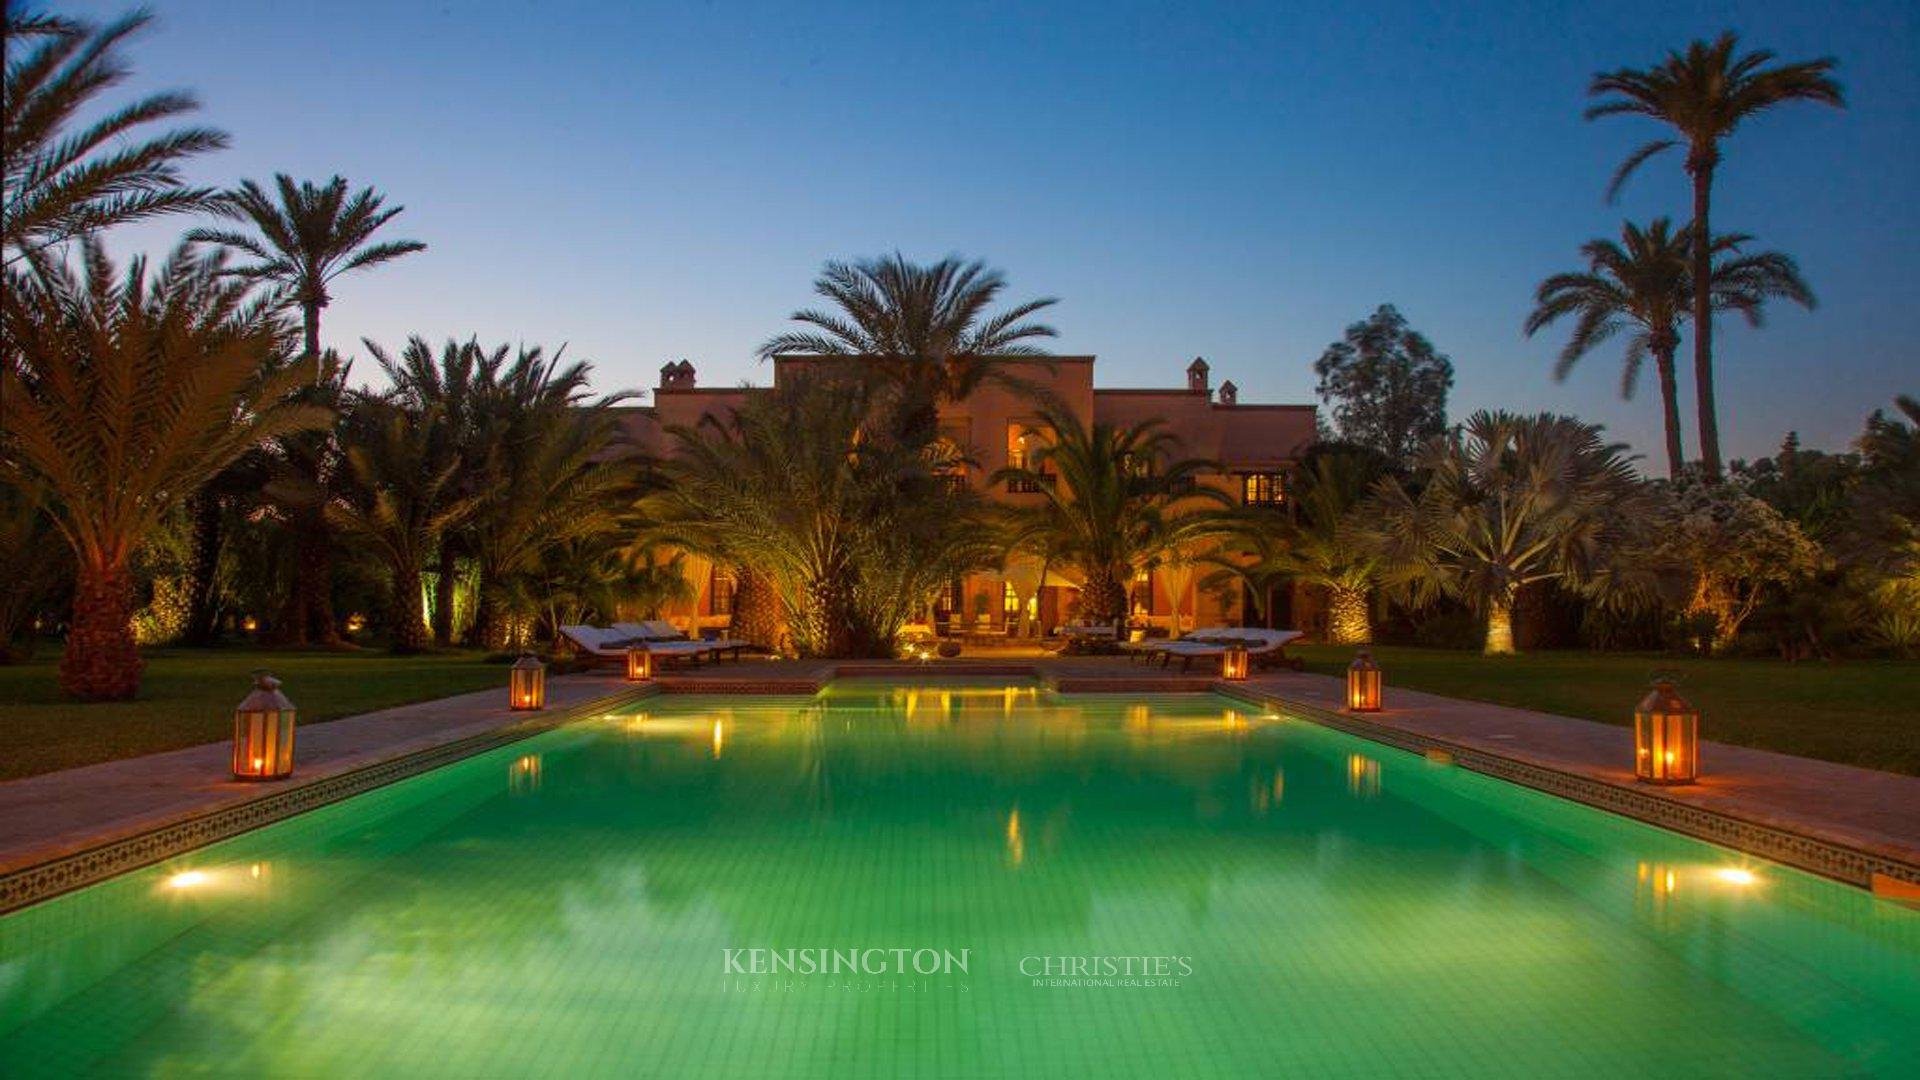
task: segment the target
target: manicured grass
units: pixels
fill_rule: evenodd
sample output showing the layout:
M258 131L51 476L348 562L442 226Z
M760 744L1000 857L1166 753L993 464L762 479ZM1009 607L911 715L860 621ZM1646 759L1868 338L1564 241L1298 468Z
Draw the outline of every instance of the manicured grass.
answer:
M484 662L481 652L450 652L399 658L379 652L283 652L252 649L149 650L139 697L132 702L83 704L66 699L58 689L56 646L28 663L0 667L0 780L222 740L232 737L232 710L250 689L252 670L265 667L281 678L302 725L505 684L505 666Z
M1787 662L1770 660L1682 658L1662 655L1544 652L1490 659L1470 652L1385 646L1374 650L1389 687L1397 686L1605 722L1626 725L1654 669L1675 670L1682 693L1702 711L1702 738L1820 759L1913 774L1920 773L1920 661ZM1306 660L1309 671L1342 676L1354 650L1325 645L1292 650Z

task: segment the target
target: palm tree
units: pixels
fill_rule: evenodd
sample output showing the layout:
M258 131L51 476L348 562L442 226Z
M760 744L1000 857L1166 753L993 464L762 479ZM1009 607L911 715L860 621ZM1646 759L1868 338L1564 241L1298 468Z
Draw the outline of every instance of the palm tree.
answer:
M10 0L4 8L4 40L8 59L4 80L4 121L0 139L5 194L0 196L0 248L9 267L92 231L160 215L201 209L214 193L181 183L180 165L187 158L227 146L227 135L207 127L185 127L147 138L149 128L198 109L193 95L175 91L153 94L112 110L76 130L79 117L97 111L101 96L129 79L131 72L121 47L151 22L151 15L138 11L99 28L66 19L22 14Z
M330 303L329 284L341 274L381 264L426 248L424 243L408 239L370 243L372 236L405 208L384 208L384 197L370 187L348 196L348 180L337 175L323 185L294 181L285 174L276 174L274 194L249 179L214 202L213 209L222 217L252 225L259 235L201 227L188 232L187 241L227 246L258 261L231 270L237 276L276 283L302 311L307 352L320 354L320 312Z
M390 646L395 653L419 652L427 644L421 571L444 531L469 517L478 508L479 498L453 490L461 462L438 439L434 430L440 421L436 408L413 412L393 401L361 395L350 406L344 426L343 470L338 497L324 507L331 525L370 541L387 564L391 579Z
M909 609L955 575L989 562L994 553L973 492L947 490L940 472L951 464L928 444L903 439L890 414L876 407L876 384L839 373L785 380L776 389L756 394L725 420L710 419L697 428L671 428L676 452L660 465L664 483L647 501L651 540L763 571L780 594L794 646L803 656L891 656L894 638Z
M1372 506L1386 560L1397 580L1423 602L1443 594L1460 598L1486 615L1486 655L1514 653L1513 609L1521 588L1551 582L1570 588L1601 588L1607 581L1610 559L1621 549L1637 516L1634 510L1641 488L1620 445L1603 442L1600 428L1569 417L1480 411L1453 432L1430 443L1418 462L1423 485L1416 492L1395 478L1378 484Z
M140 664L130 622L132 596L131 558L140 545L182 500L246 451L272 437L324 425L327 410L295 402L289 395L313 378L316 358L280 365L292 340L287 326L263 305L249 302L246 285L225 279L220 257L197 257L183 246L151 277L144 259L134 259L119 276L96 241L83 238L80 274L59 263L39 259L32 274L9 273L4 333L12 347L0 372L0 429L7 431L7 453L0 456L0 478L24 486L41 486L51 497L49 512L77 558L72 626L60 670L65 690L82 699L124 699L137 691Z
M1187 499L1224 506L1226 498L1211 489L1194 487L1193 480L1211 464L1200 459L1174 457L1179 440L1156 420L1124 427L1098 422L1086 426L1069 410L1048 408L1041 411L1041 446L1029 454L1026 464L1000 469L990 478L1039 492L1041 502L1013 509L1017 532L1043 539L1047 550L1082 573L1081 600L1083 616L1095 623L1116 624L1127 615L1127 585L1135 574L1170 549L1226 530L1225 520L1191 504L1184 509L1176 505Z
M1665 217L1652 221L1644 230L1630 222L1623 224L1620 243L1598 238L1582 246L1589 270L1555 275L1542 282L1524 329L1528 337L1563 317L1576 316L1575 330L1554 366L1555 379L1564 379L1579 360L1624 330L1629 332L1621 383L1621 397L1631 400L1645 359L1651 354L1659 378L1670 477L1679 478L1684 466L1675 364L1681 325L1692 315L1692 228L1673 229ZM1710 304L1717 310L1738 310L1757 326L1766 300L1779 295L1811 308L1815 301L1791 257L1773 251L1741 256L1739 249L1753 238L1735 233L1714 238Z
M1684 52L1670 52L1663 61L1647 69L1623 69L1595 75L1588 94L1602 100L1585 111L1588 119L1619 114L1643 115L1671 126L1678 138L1649 141L1628 157L1615 173L1609 188L1610 199L1643 162L1683 141L1687 149L1685 167L1692 184L1693 277L1706 281L1712 252L1710 220L1711 189L1721 155L1720 144L1744 120L1791 101L1810 101L1844 108L1841 88L1828 74L1837 64L1830 58L1768 67L1776 55L1764 49L1737 55L1738 37L1729 31L1711 43L1695 39ZM1723 472L1713 386L1711 298L1704 290L1692 296L1695 374L1702 455L1709 478L1718 479Z
M760 346L762 360L790 353L858 357L875 366L913 402L908 420L924 424L931 421L937 401L961 401L985 381L1005 379L997 359L1045 355L1035 341L1058 336L1052 327L1026 320L1058 301L1052 297L1023 302L995 315L987 311L1006 287L1003 275L981 263L950 256L930 265L914 264L898 254L848 263L829 261L815 283L815 292L832 303L836 311L800 310L791 318L814 329L781 333Z
M1369 489L1383 472L1370 454L1323 454L1303 468L1304 480L1293 518L1279 525L1277 541L1255 569L1261 579L1281 576L1326 589L1328 597L1328 637L1333 644L1362 644L1372 640L1371 604L1373 591L1382 574L1385 559L1360 510Z
M461 527L441 533L433 628L436 644L451 643L454 570L458 556L472 557L480 574L474 636L490 647L504 645L494 603L502 583L535 567L545 552L556 545L620 528L624 510L636 495L633 463L607 455L616 433L610 408L632 396L629 391L593 397L589 389L590 364L547 357L539 347L482 349L476 342L448 341L437 354L425 340L415 336L395 358L370 341L365 342L393 386L393 398L413 411L436 415L437 452L454 456L462 463L452 489L480 498L480 506Z

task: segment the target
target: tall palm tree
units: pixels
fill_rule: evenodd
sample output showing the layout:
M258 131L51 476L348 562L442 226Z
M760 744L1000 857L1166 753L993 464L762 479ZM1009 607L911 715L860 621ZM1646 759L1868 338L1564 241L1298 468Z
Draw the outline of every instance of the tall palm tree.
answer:
M1682 324L1692 315L1692 228L1673 229L1665 217L1653 220L1644 230L1630 222L1623 224L1620 243L1597 238L1582 247L1589 270L1554 275L1542 283L1524 329L1528 337L1565 316L1576 316L1575 330L1556 362L1554 378L1563 380L1580 359L1622 331L1629 331L1621 382L1621 397L1631 400L1645 359L1651 354L1659 380L1670 477L1679 478L1684 466L1675 361ZM1757 326L1767 300L1778 295L1812 308L1815 301L1791 257L1773 251L1742 256L1739 249L1752 238L1737 234L1713 239L1710 301L1715 310L1738 310Z
M150 128L198 109L192 94L170 91L139 98L77 127L82 115L96 113L102 96L131 77L122 46L151 22L151 15L138 11L99 28L71 20L21 13L12 0L4 4L4 122L0 124L0 192L0 256L9 267L86 233L118 224L204 207L214 192L182 184L180 166L186 158L226 147L227 135L209 127L183 127L148 137Z
M391 584L390 647L396 653L418 652L427 645L421 570L444 530L460 523L477 509L480 499L453 490L461 462L440 443L434 431L440 419L435 408L415 412L395 402L361 395L351 405L344 427L344 469L338 498L325 505L328 520L337 528L370 541L388 566Z
M1633 511L1642 488L1620 446L1603 441L1600 428L1569 417L1480 411L1453 432L1431 442L1418 461L1422 485L1416 491L1392 477L1378 484L1372 506L1386 559L1398 579L1420 601L1444 594L1462 599L1486 615L1485 654L1514 653L1513 611L1521 588L1554 581L1570 588L1598 588L1606 582L1610 559L1621 550L1637 515Z
M1720 144L1743 121L1782 104L1803 100L1844 108L1842 89L1828 74L1837 64L1832 58L1770 66L1776 55L1766 50L1738 53L1737 35L1728 31L1711 43L1698 39L1648 69L1622 69L1594 76L1588 94L1602 100L1585 111L1588 119L1619 114L1642 115L1669 125L1679 138L1654 140L1641 146L1622 163L1610 183L1609 199L1646 160L1683 142L1688 150L1684 165L1692 184L1693 275L1696 280L1707 280L1712 252L1710 218L1712 183L1721 158ZM1703 290L1693 295L1694 363L1702 455L1708 475L1717 480L1723 471L1713 385L1711 299Z
M1226 530L1225 520L1205 508L1224 506L1227 499L1211 489L1195 487L1192 481L1211 464L1201 459L1177 457L1178 439L1159 422L1151 421L1124 427L1098 422L1087 425L1069 410L1048 408L1041 411L1041 443L1024 465L999 469L990 481L1016 483L1043 496L1037 504L1015 508L1016 531L1041 538L1056 558L1082 572L1081 601L1083 617L1100 624L1116 623L1127 615L1127 587L1133 575L1169 549Z
M151 276L145 259L136 259L119 275L95 240L83 239L79 274L59 262L37 261L33 274L9 273L4 333L12 346L0 371L0 430L7 432L7 453L0 456L0 480L44 488L55 523L77 558L72 626L60 671L65 690L82 699L123 699L136 693L141 665L130 625L133 554L164 518L210 477L267 438L324 425L329 413L289 396L314 377L315 357L281 365L291 343L289 328L263 305L250 302L246 285L224 278L221 258L196 256L183 247Z
M1039 340L1058 336L1052 327L1026 320L1058 301L1050 297L1023 302L996 314L988 311L1006 287L1003 275L982 263L950 256L930 265L915 264L898 254L853 262L827 262L815 284L815 292L832 303L834 310L801 309L790 317L814 329L778 334L759 347L762 360L790 353L860 357L872 364L914 402L910 419L926 424L938 401L961 401L985 381L1004 378L998 358L1044 356Z
M187 234L189 242L227 246L258 261L232 269L237 276L275 283L302 312L307 352L320 355L320 312L330 303L329 284L341 274L378 265L426 248L424 243L412 240L370 242L374 234L405 208L384 208L384 197L369 187L349 196L347 179L337 175L322 186L306 181L296 184L288 175L277 173L272 194L250 179L218 198L212 207L220 216L252 226L258 234L198 227Z

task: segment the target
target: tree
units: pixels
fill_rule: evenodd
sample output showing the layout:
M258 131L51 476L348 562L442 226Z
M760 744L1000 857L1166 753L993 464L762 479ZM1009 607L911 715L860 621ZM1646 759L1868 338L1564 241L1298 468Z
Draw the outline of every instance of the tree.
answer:
M1669 477L1678 478L1684 467L1675 365L1681 324L1692 314L1692 228L1674 231L1665 217L1653 220L1644 231L1631 223L1623 224L1620 244L1596 238L1581 249L1589 264L1588 271L1554 275L1541 284L1524 332L1530 336L1561 318L1574 315L1576 328L1555 365L1555 379L1564 379L1578 360L1624 330L1629 331L1621 384L1622 398L1631 399L1647 355L1654 359L1660 387ZM1738 233L1713 239L1710 299L1715 310L1738 310L1754 325L1759 325L1766 301L1783 296L1810 308L1815 301L1791 257L1774 251L1743 255L1740 248L1753 238Z
M251 180L220 196L211 207L220 216L252 226L258 234L198 227L187 234L188 242L220 245L242 253L258 261L231 269L236 276L275 283L302 312L307 352L319 355L321 311L330 303L329 284L343 273L375 266L426 248L424 243L408 239L370 243L372 235L403 211L403 207L384 208L384 197L370 187L348 196L348 180L336 175L324 185L294 181L285 174L276 174L273 194Z
M1611 561L1633 534L1641 488L1620 445L1603 442L1600 428L1570 417L1481 411L1451 433L1430 443L1420 456L1418 492L1396 477L1378 485L1371 505L1393 579L1421 602L1442 595L1458 597L1486 615L1485 654L1514 653L1513 610L1520 589L1535 583L1554 582L1571 589L1598 589L1608 584Z
M1304 480L1293 520L1278 523L1276 542L1255 570L1259 576L1281 575L1328 590L1329 640L1336 644L1360 644L1372 641L1372 592L1381 575L1384 561L1377 540L1370 530L1361 507L1370 489L1385 472L1379 461L1365 454L1321 454L1302 470Z
M1412 329L1393 305L1382 305L1369 319L1349 325L1342 341L1331 344L1315 364L1320 398L1332 406L1338 437L1377 449L1395 461L1408 460L1428 440L1440 434L1446 427L1446 399L1454 379L1450 358L1435 351L1428 339Z
M99 111L102 97L132 76L122 47L152 21L146 12L136 12L99 28L62 18L23 14L12 0L4 8L4 40L8 60L4 83L4 122L0 137L0 162L5 177L0 202L0 251L7 267L34 259L65 242L114 225L203 208L213 192L182 184L180 166L188 158L227 146L227 135L208 127L185 127L150 136L151 128L198 109L193 96L175 90L142 97L77 127L81 116Z
M329 414L289 396L314 377L315 357L281 364L291 340L285 325L262 304L250 303L245 285L225 279L219 257L196 257L183 246L151 277L145 259L136 259L119 275L95 240L84 239L78 275L64 264L40 259L31 274L9 273L4 327L11 349L0 372L0 426L8 435L0 479L44 489L53 521L76 555L76 584L71 629L60 669L64 688L81 699L124 699L138 688L140 662L130 623L132 600L131 557L159 522L210 477L265 439L321 426Z
M324 508L331 525L372 543L388 567L391 582L390 647L396 653L418 652L427 645L421 571L444 531L472 515L480 500L453 489L460 463L436 437L437 407L415 412L394 401L361 395L352 400L343 428L343 467L338 496Z
M1022 486L1042 495L1038 504L1011 509L1020 546L1034 546L1082 572L1082 617L1095 624L1117 624L1127 614L1127 586L1136 572L1176 546L1228 531L1226 519L1205 509L1227 502L1217 490L1194 487L1194 479L1212 464L1200 459L1176 457L1178 439L1157 420L1123 427L1100 422L1087 425L1069 410L1048 408L1041 411L1041 443L1024 464L996 470L990 482Z
M1683 610L1690 619L1711 626L1710 639L1704 643L1710 651L1720 651L1733 643L1742 625L1770 589L1809 577L1819 569L1822 552L1799 528L1766 503L1729 484L1704 483L1691 477L1661 485L1649 556L1677 568L1683 577Z
M994 554L975 493L948 489L940 474L953 463L931 442L905 439L898 415L884 406L889 399L877 379L844 372L788 379L775 389L754 394L728 417L670 430L676 452L660 465L664 483L644 504L652 524L647 538L765 573L780 594L794 647L802 656L891 656L895 636L909 610L954 576L989 562Z
M916 405L901 411L905 422L929 426L935 418L937 401L962 401L985 381L1006 379L999 359L1045 355L1035 341L1057 336L1053 327L1027 321L1030 316L1058 302L1052 297L1023 302L997 314L988 311L1006 287L1003 275L981 263L950 256L930 265L915 264L898 254L848 263L828 261L814 287L817 294L831 302L835 311L808 309L795 312L791 318L814 329L778 334L758 350L763 360L793 353L856 357L875 367Z
M1600 101L1585 111L1588 119L1621 114L1645 116L1670 126L1678 138L1654 140L1641 146L1622 163L1609 185L1610 200L1642 163L1684 141L1686 149L1685 169L1691 181L1693 196L1691 260L1694 280L1708 280L1712 253L1710 218L1712 185L1721 156L1720 144L1742 121L1789 102L1808 101L1844 108L1841 88L1828 74L1837 64L1832 58L1773 66L1774 54L1766 49L1739 54L1737 35L1728 31L1711 43L1698 39L1648 69L1622 69L1594 76L1588 94ZM1711 294L1702 290L1691 297L1694 328L1694 371L1702 456L1709 478L1717 481L1723 472L1713 384Z
M610 407L633 396L627 392L593 397L589 384L591 365L548 356L538 347L484 349L475 342L447 341L439 351L417 335L394 357L371 341L365 343L393 387L392 398L412 411L436 417L435 454L461 463L449 490L480 499L476 512L458 528L443 531L439 542L433 629L436 644L452 642L453 582L459 557L471 559L479 574L473 636L486 647L505 647L506 627L497 621L498 602L508 581L536 570L547 552L558 545L621 529L623 512L636 496L634 464L607 455L615 433Z

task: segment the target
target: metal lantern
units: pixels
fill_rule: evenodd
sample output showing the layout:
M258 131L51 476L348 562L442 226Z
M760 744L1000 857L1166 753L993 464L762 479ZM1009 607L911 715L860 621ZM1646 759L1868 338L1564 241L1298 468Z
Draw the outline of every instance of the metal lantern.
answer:
M296 708L279 689L281 681L262 669L254 673L254 688L235 710L232 770L235 779L254 781L283 779L292 773Z
M1661 675L1655 677L1652 688L1636 708L1634 719L1636 779L1645 782L1659 784L1684 784L1696 781L1698 774L1698 735L1699 713L1676 691L1672 677Z
M626 679L630 682L640 682L652 679L654 674L654 660L650 649L644 644L635 644L626 650Z
M523 652L519 659L513 664L510 673L510 703L513 710L539 710L544 708L545 698L546 665L529 652Z
M1245 680L1248 676L1249 668L1249 651L1242 645L1228 645L1222 655L1222 679L1233 681Z
M1361 649L1350 665L1347 674L1347 704L1350 711L1359 712L1378 712L1382 706L1382 674L1369 649Z

